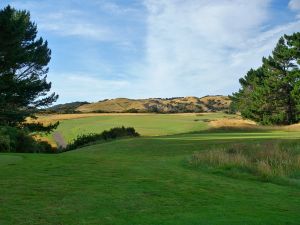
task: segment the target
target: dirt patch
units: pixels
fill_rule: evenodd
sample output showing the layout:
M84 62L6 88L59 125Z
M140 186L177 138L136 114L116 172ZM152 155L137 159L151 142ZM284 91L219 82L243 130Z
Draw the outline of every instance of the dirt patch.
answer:
M58 148L65 148L67 145L61 133L59 132L55 132L53 135L53 137L56 143Z

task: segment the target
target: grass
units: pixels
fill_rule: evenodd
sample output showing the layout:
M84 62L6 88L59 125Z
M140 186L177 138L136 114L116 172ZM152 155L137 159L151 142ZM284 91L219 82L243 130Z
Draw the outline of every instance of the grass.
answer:
M110 115L106 114L98 114L91 117L90 118L89 114L76 114L81 117L77 118L75 114L70 116L71 119L67 119L69 115L59 116L53 116L45 120L45 118L41 118L41 121L53 122L57 119L63 118L56 132L60 132L63 136L66 142L70 142L79 135L91 133L100 133L113 127L118 127L122 126L129 127L134 127L138 133L139 133L143 136L154 136L171 135L175 134L193 132L208 129L209 127L209 122L217 119L234 117L236 116L220 113L210 113L206 114L114 114ZM47 137L53 142L52 134ZM89 116L89 117L84 117L84 115Z
M286 137L295 135L297 136L300 129L298 125L283 127L261 127L250 121L240 119L240 117L235 115L230 115L222 113L204 113L202 114L189 113L185 114L59 114L39 117L39 122L48 123L60 121L58 129L54 132L58 132L64 139L66 143L68 143L75 139L78 135L93 133L100 133L111 128L124 126L127 127L133 127L143 136L160 136L173 135L197 132L211 133L212 135L206 137L214 139L214 138L221 139L226 138L226 134L230 139L232 135L238 138L268 138ZM48 135L41 137L43 140L47 139L52 145L56 145L53 136L56 133L52 133ZM196 138L201 138L201 135L196 135Z
M221 173L212 173L206 170L196 170L187 165L187 161L194 152L200 152L209 149L218 149L238 143L251 146L256 144L261 145L263 140L256 139L259 134L250 139L234 138L239 137L239 133L231 133L231 139L229 134L200 133L161 137L143 137L135 139L125 139L87 147L74 151L55 155L39 154L0 154L0 225L21 224L67 224L82 225L86 224L121 225L149 224L172 225L180 224L197 225L247 224L252 225L266 224L271 225L286 224L295 225L300 223L299 215L300 209L300 189L298 185L290 184L278 184L252 179L252 174L245 174L243 178L226 176ZM286 145L292 145L294 141L285 140ZM214 140L215 136L227 138Z
M247 172L251 173L256 176L257 176L266 181L278 181L278 179L284 180L289 179L300 178L300 145L297 141L287 146L270 140L269 142L249 145L241 144L235 144L230 146L226 146L220 149L213 149L211 150L198 152L193 154L190 160L190 164L196 167L214 169L212 170L218 171L223 170L224 172L235 171L237 174Z
M198 107L196 106L201 106L202 110L206 111L210 110L207 108L212 108L222 110L220 109L228 108L231 101L227 96L206 96L201 98L194 97L190 97L167 99L135 99L119 98L101 101L89 104L85 104L80 106L75 110L82 112L93 112L97 111L108 112L125 112L129 110L140 111L144 112L149 111L149 105L157 106L164 112L170 112L170 106L176 107L185 105L185 109L188 109L193 111L197 111Z
M114 115L107 115L68 119L65 114L59 130L68 141L80 133L100 132L105 129L122 125L135 127L144 137L133 139L124 139L85 147L77 150L59 154L0 154L0 225L18 224L22 225L61 224L84 225L88 224L115 225L186 225L228 225L259 225L263 224L274 225L283 224L296 225L300 224L299 214L300 210L300 178L296 168L298 151L295 147L300 136L299 129L262 129L258 127L240 126L220 128L211 125L211 121L231 119L224 114L142 115L129 115L123 114L118 116ZM289 169L279 174L284 180L262 179L260 173L274 169L270 163L275 157L280 163L287 159ZM196 167L188 163L192 155L202 163ZM207 161L208 152L213 161L220 157L216 164ZM268 147L276 150L271 152L265 151ZM253 159L264 162L255 164ZM288 149L294 149L291 153ZM266 161L268 157L272 160Z

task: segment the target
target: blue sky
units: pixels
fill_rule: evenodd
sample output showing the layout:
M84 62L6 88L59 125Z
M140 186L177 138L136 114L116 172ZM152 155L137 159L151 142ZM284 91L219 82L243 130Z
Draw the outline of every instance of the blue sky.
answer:
M230 94L239 88L238 79L244 75L249 69L258 67L261 63L261 57L269 55L278 39L282 35L300 31L300 0L148 0L11 0L1 0L0 6L4 8L8 4L18 9L26 9L30 11L32 19L37 23L40 36L47 40L52 51L52 58L48 78L53 84L52 90L60 95L59 103L75 101L97 101L103 99L120 97L137 98L187 96L201 96L209 94Z

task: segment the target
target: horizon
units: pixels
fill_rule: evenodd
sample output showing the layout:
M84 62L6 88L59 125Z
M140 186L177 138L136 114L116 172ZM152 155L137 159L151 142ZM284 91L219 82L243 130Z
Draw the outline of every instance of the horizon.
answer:
M128 0L124 1L116 0L111 1L99 0L90 1L83 4L78 0L53 1L23 0L17 0L11 1L5 0L0 3L1 8L9 5L20 10L28 10L31 14L31 19L37 23L38 35L47 40L52 51L52 59L49 65L48 81L52 82L52 90L59 94L60 98L54 105L77 101L97 102L101 99L128 98L130 99L169 98L173 96L186 96L229 95L239 89L238 79L244 76L249 69L260 67L262 58L270 55L278 39L284 34L291 34L300 30L300 0L254 0L250 2L239 0L220 0L212 2L208 0L178 0L174 1L168 0L161 1L155 0Z
M90 104L100 102L113 100L120 99L137 100L141 100L158 99L166 100L170 99L185 98L199 98L199 99L207 97L218 97L220 96L225 97L229 97L229 95L221 95L215 94L217 95L213 95L195 96L184 96L166 97L167 98L158 97L140 98L133 98L121 97L111 98L101 99L94 101L77 101L61 103L55 103L49 107L51 108L53 106L61 105L70 103L79 102L87 102L87 104Z

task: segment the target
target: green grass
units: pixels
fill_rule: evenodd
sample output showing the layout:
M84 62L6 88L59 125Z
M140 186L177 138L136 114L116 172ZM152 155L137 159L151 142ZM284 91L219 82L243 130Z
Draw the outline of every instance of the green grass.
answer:
M202 120L212 120L227 117L233 117L235 116L218 113L213 113L211 114L207 114L200 116L195 115L173 114L134 115L109 115L67 120L61 121L57 131L61 133L66 141L69 142L81 134L96 133L100 133L113 127L118 127L122 126L129 127L134 127L142 136L154 136L169 135L204 130L208 128L208 123Z
M297 185L262 182L247 175L240 178L235 178L221 174L217 174L204 170L191 168L188 163L189 157L194 153L209 149L215 149L239 142L246 144L258 143L264 140L256 138L266 135L267 139L281 136L285 132L264 134L256 133L251 135L251 139L247 138L250 133L203 133L160 137L149 137L119 140L87 147L74 151L55 155L37 154L0 154L0 225L23 224L63 224L82 225L86 224L117 225L183 225L215 225L224 224L263 225L300 224L300 187ZM285 138L300 138L299 132L286 133Z
M134 127L138 133L144 136L165 136L172 135L172 138L194 139L201 140L231 139L233 137L237 139L254 138L293 138L298 136L299 132L289 132L282 130L273 130L270 127L266 128L257 127L257 130L247 130L247 128L243 128L235 130L230 129L228 130L224 130L220 129L208 131L211 128L208 121L218 120L224 118L234 118L237 116L221 113L213 113L209 114L159 114L145 115L141 114L137 115L103 115L92 117L81 118L65 120L61 120L59 127L54 131L61 133L66 142L67 143L72 141L79 135L83 134L98 133L108 130L114 127L119 127L123 126L128 127ZM48 135L48 138L53 142L53 133ZM197 133L194 135L185 136L186 133ZM204 136L200 134L202 132Z
M221 168L212 171L202 167L194 168L189 162L193 154L226 148L234 143L241 143L247 147L271 140L280 140L290 146L300 137L300 131L289 132L281 130L262 129L252 130L208 130L208 123L204 121L222 118L228 115L220 114L210 114L202 116L174 115L102 116L62 121L59 130L68 142L81 133L101 132L106 129L122 125L135 127L144 137L107 142L60 154L0 154L0 225L18 224L22 225L61 224L84 225L88 224L103 225L216 225L265 225L300 224L300 180L298 175L293 178L293 182L266 182L249 173L232 173Z
M300 137L300 131L295 131L291 132L285 131L279 131L281 130L274 131L270 130L271 131L232 131L224 132L226 131L218 132L203 131L201 132L193 132L187 135L188 134L183 134L167 136L153 137L157 139L168 140L173 140L198 141L231 140L236 139L234 140L242 139L240 140L255 139L296 139Z

